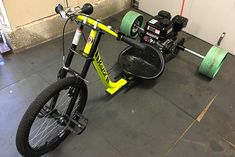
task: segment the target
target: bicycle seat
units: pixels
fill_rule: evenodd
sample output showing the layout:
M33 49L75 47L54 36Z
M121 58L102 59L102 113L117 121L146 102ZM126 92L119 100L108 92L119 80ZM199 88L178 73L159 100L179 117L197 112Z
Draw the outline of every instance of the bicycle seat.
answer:
M147 44L143 44L147 47L143 50L130 46L123 50L120 54L118 60L118 62L123 71L127 74L138 78L145 79L154 79L159 77L163 72L165 65L165 61L161 51Z

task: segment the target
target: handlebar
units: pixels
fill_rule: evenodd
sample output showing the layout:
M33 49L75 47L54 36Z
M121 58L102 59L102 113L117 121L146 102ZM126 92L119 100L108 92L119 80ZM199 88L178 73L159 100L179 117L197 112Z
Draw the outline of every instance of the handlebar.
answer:
M143 52L145 49L145 45L140 43L133 39L129 37L128 37L121 33L117 33L112 30L107 26L99 22L98 21L91 18L87 18L89 19L86 19L89 24L94 25L98 25L96 26L108 33L116 37L117 37L117 39L122 41L134 47L142 50ZM93 6L89 3L85 3L82 8L79 8L79 10L75 10L75 8L65 11L62 5L60 4L57 5L55 9L55 11L58 15L59 13L61 17L65 19L68 17L76 15L78 15L76 18L83 22L86 17L84 16L80 16L79 13L83 13L89 15L93 13Z
M60 4L57 5L55 9L55 11L58 15L59 13L61 17L65 19L71 15L75 15L81 13L88 14L86 15L91 15L93 12L94 11L93 6L89 3L85 3L82 8L79 8L79 10L75 10L75 8L68 10L70 11L65 11L62 5Z

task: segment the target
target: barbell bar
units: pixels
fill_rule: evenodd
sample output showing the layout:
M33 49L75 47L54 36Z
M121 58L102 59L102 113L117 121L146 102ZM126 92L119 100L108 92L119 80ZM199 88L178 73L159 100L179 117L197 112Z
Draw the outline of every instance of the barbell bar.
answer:
M217 46L212 46L210 50L207 52L206 56L204 56L194 51L187 48L182 45L177 45L179 49L180 49L200 58L203 59L203 60L198 70L199 72L200 73L212 79L213 78L214 78L219 71L223 64L228 52L224 49L221 48Z
M194 51L187 48L184 48L184 51L188 52L202 59L203 59L205 58L206 57Z

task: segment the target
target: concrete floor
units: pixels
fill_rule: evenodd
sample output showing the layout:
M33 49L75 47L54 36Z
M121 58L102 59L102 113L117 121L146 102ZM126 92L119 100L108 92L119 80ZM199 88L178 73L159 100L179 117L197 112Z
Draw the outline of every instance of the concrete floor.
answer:
M129 90L124 89L115 96L111 97L105 94L105 90L92 66L87 77L89 81L88 86L89 91L88 102L84 114L90 120L86 131L80 136L71 135L64 143L54 151L44 156L47 157L65 157L63 156L75 157L79 156L84 157L98 156L103 157L163 157L167 156L172 157L235 157L235 100L234 96L235 88L235 58L229 55L217 77L211 81L198 74L197 69L201 60L182 51L178 57L167 64L164 74L157 80L153 81L145 81L141 83ZM39 93L43 89L51 83L55 81L57 72L61 64L61 39L57 39L46 43L17 54L9 55L5 57L5 65L0 67L0 147L1 157L15 157L20 156L17 151L15 145L15 136L17 127L24 112L30 103ZM115 76L119 70L116 64L118 55L126 45L107 35L105 35L100 44L100 51L105 63L111 74L111 76ZM185 36L187 40L185 44L186 46L203 54L208 51L211 45L182 32L180 36ZM118 28L122 17L125 13L125 11L104 21L105 23ZM208 111L200 122L196 121L199 115L216 95L217 96ZM79 67L81 59L75 57L73 67ZM72 34L66 36L67 46L71 42Z

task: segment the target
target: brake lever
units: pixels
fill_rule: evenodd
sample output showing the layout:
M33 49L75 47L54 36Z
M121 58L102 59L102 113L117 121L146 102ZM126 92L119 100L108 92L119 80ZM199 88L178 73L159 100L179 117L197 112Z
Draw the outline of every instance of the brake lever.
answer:
M67 15L66 19L70 18L73 19L73 17L74 17L80 14L81 12L81 8L77 7L78 8L66 8L65 13L66 17Z

